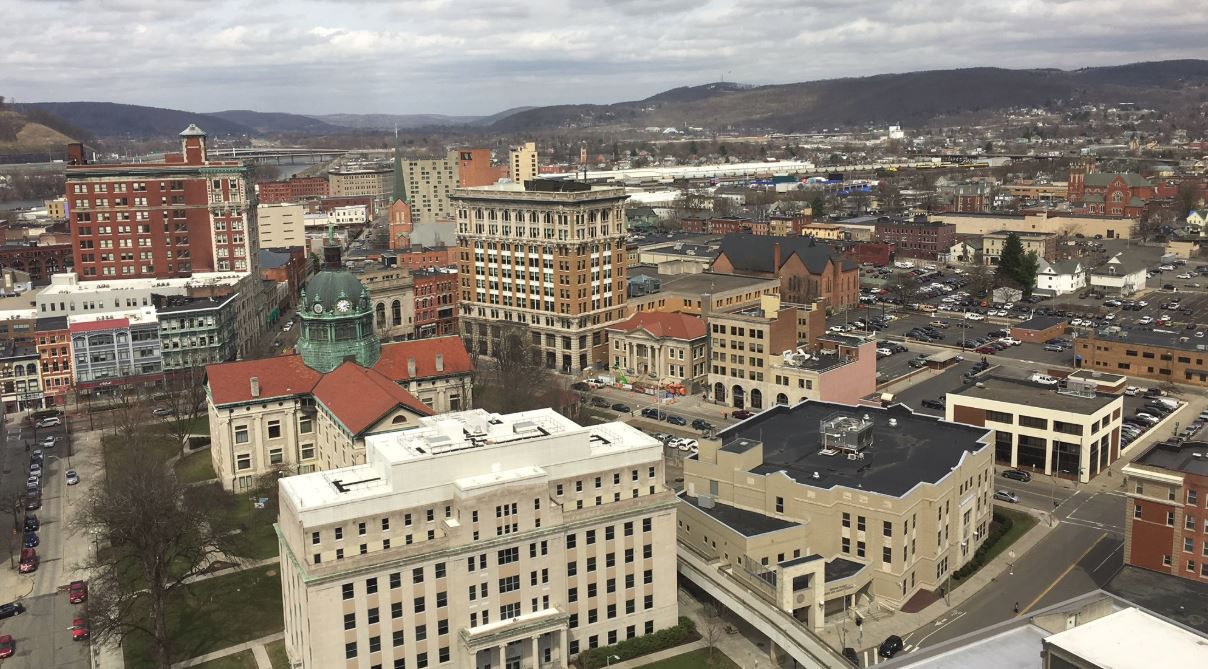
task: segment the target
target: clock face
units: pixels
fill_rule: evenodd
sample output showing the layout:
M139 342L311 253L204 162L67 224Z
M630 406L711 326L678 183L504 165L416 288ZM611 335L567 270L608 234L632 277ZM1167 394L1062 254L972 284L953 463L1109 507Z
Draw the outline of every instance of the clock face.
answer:
M318 314L321 314L323 311L323 307L321 303L315 303L313 306L313 311Z
M342 299L336 302L335 308L337 312L341 313L345 313L351 310L352 306L351 302L346 299Z

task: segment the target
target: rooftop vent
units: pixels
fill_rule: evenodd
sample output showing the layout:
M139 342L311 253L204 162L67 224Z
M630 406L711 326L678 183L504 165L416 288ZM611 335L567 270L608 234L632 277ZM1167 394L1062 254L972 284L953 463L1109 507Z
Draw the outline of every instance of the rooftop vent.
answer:
M850 454L861 453L872 444L873 434L873 424L870 417L866 414L862 417L840 414L832 414L821 421L820 428L821 437L824 453L830 454L841 452Z
M702 495L698 497L698 506L703 509L710 509L715 507L715 498L711 495Z
M258 377L250 377L250 391L251 397L260 397L260 383Z

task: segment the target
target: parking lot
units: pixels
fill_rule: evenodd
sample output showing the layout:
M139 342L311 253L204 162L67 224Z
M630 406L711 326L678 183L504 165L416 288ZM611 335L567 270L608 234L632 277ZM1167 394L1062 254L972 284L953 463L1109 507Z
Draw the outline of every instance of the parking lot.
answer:
M83 669L90 666L88 654L89 643L85 641L73 641L70 628L75 617L83 614L83 606L70 604L64 592L25 598L22 602L28 610L23 614L0 621L0 632L14 637L16 644L16 654L2 662L5 669Z

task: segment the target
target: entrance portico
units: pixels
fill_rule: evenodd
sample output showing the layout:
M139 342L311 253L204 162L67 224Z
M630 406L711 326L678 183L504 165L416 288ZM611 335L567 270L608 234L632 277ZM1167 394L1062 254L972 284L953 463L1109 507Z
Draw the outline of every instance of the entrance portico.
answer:
M474 669L566 669L568 660L568 640L567 635L569 615L556 609L549 609L490 624L462 630L460 635L464 652L462 656L473 661L462 665Z

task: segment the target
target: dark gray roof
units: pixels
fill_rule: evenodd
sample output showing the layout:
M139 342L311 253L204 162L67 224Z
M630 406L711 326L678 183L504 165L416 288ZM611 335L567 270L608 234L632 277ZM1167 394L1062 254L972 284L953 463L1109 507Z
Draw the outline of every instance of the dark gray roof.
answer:
M258 264L261 269L274 269L288 265L291 255L286 251L280 251L272 249L260 249L258 253Z
M811 273L820 273L825 267L827 261L833 259L837 262L841 262L844 269L854 269L858 266L851 260L841 259L830 245L816 241L814 237L787 237L767 236L736 233L728 234L722 239L720 252L727 256L736 271L753 271L765 273L774 273L780 267L773 267L774 259L774 245L780 244L780 256L782 265L794 254L798 255Z
M764 475L782 471L802 485L825 489L841 486L900 497L922 482L933 483L947 476L965 454L977 452L986 447L988 429L944 421L937 417L913 413L908 407L899 404L886 408L846 405L827 402L808 401L792 407L776 406L723 431L720 436L723 442L736 437L760 440L764 443L764 462L753 469L753 473ZM869 415L874 424L872 446L866 450L864 458L856 460L821 453L820 425L823 420L837 414L856 416ZM887 424L890 418L897 420L897 426Z
M1122 276L1139 272L1145 270L1149 264L1142 259L1130 257L1123 254L1118 254L1114 257L1119 259L1119 263L1113 263L1107 262L1091 270L1091 274L1097 275L1114 276ZM1108 268L1115 268L1113 271Z
M825 564L824 571L824 581L830 582L847 578L859 573L866 565L846 559L845 558L837 557Z
M1016 325L1011 326L1012 329L1030 330L1037 331L1045 330L1066 322L1065 318L1055 317L1038 316L1022 322Z
M1106 187L1118 176L1122 178L1126 185L1130 187L1147 187L1152 185L1150 181L1138 174L1134 173L1091 173L1084 176L1084 185L1094 187Z
M56 316L54 317L38 317L35 324L35 330L41 332L56 330L66 330L68 326L67 316Z
M1118 328L1104 329L1094 333L1094 339L1098 339L1142 346L1161 347L1176 349L1196 353L1202 355L1208 353L1208 346L1203 339L1192 338L1184 334L1171 331L1148 329L1142 326L1125 326Z
M790 559L779 563L779 567L789 567L814 561L821 560L822 556L818 554L813 554Z
M797 526L797 523L718 503L708 509L699 505L699 498L690 496L685 493L680 495L681 499L745 537L752 537Z
M1208 443L1198 441L1194 442L1185 442L1179 445L1169 445L1163 442L1157 443L1135 460L1135 464L1150 466L1202 476L1208 476Z
M751 439L740 438L723 445L719 450L731 453L744 453L757 446L759 442Z

